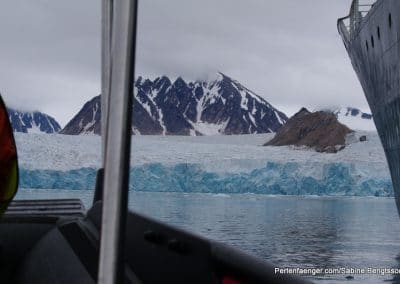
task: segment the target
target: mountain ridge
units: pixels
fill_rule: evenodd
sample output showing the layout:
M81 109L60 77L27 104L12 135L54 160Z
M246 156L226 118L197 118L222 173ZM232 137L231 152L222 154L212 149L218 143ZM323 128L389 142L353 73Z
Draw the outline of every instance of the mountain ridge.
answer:
M274 107L264 99L242 85L237 81L220 72L217 79L212 81L191 81L187 82L180 76L173 82L166 76L158 77L154 80L146 79L140 76L134 83L132 133L146 135L194 135L241 134L268 133L277 131L287 120L286 115ZM77 114L64 128L60 133L73 135L80 134L100 134L100 116L101 110L100 95L87 102Z
M31 112L17 110L13 108L8 107L7 110L9 117L10 122L14 132L31 133L42 133L51 134L58 133L61 129L61 127L57 121L52 117L44 113L39 111L35 111Z
M348 126L353 129L362 130L376 130L372 114L366 113L357 108L348 106L348 107L339 108L333 111L333 112L337 117L340 122Z

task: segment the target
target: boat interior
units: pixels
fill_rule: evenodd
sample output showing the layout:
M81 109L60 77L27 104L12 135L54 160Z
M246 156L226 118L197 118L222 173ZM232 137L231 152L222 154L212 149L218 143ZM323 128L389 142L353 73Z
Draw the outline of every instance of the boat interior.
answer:
M39 200L35 201L14 201L0 222L0 267L1 283L97 283L100 241L102 202L98 201L86 212L80 200ZM124 250L124 283L269 283L307 283L303 280L287 277L274 273L274 268L263 261L225 245L205 239L133 212L129 212L126 221L126 246Z

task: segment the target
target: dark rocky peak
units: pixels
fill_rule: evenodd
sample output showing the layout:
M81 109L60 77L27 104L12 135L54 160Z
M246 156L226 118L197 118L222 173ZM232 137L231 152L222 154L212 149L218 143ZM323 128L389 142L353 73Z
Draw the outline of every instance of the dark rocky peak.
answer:
M192 90L184 80L180 77L178 77L169 90L167 95L169 101L176 103L177 106L181 105L182 103L186 105L189 100L193 99L193 97Z
M135 81L135 86L137 86L141 85L142 80L143 80L142 76L139 76Z
M101 99L100 95L99 95L89 100L91 101L86 102L82 108L62 130L60 133L63 134L68 134L72 135L77 133L82 134L101 134Z
M217 83L221 86L227 85L231 85L233 84L233 80L228 76L220 72L219 71L220 78L219 78L214 82L219 82Z
M154 84L153 89L162 92L166 92L167 88L171 86L171 82L169 78L165 76L163 76L154 80Z
M232 78L223 73L219 71L218 73L220 77L220 78L216 80L221 81L225 81L223 80L230 81L234 81L231 79Z
M173 87L179 90L180 89L184 88L188 88L188 85L182 77L178 77L173 84Z
M223 98L233 98L240 99L237 97L240 97L240 93L236 87L233 80L229 77L226 76L221 73L222 79L218 81L211 85L211 89L215 88L217 85L219 88L219 92Z
M307 115L311 114L311 112L306 108L304 107L300 109L301 110L296 113L296 115L295 113L291 119L293 118L294 119L298 119Z
M143 81L138 87L139 90L139 88L141 89L146 93L151 92L153 86L153 82L149 79L147 79Z

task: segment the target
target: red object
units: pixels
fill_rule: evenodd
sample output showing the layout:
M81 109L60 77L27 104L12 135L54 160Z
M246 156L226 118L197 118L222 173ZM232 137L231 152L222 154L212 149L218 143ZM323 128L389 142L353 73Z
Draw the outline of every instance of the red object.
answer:
M242 283L230 277L224 277L221 283L222 284L242 284Z
M11 188L7 188L7 181L9 180L11 171L13 170L13 164L16 160L17 156L13 135L13 131L11 127L6 109L0 96L0 203L4 201L5 196L10 196L10 190L16 190Z
M8 163L11 159L15 159L16 157L16 151L13 139L12 138L12 130L8 120L8 116L6 111L4 110L6 109L1 109L0 114L0 161L6 163Z

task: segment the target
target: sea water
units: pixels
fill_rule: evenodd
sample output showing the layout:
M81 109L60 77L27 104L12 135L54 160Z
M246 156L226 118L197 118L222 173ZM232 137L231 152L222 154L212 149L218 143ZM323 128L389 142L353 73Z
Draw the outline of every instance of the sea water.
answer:
M220 194L136 192L130 191L129 208L136 211L212 239L229 244L272 263L278 268L351 269L378 269L387 268L400 269L400 222L393 198L357 197L326 197L272 196L249 194ZM386 274L350 274L346 272L342 274L316 275L309 277L315 283L341 283L345 281L351 283L400 283L400 275ZM67 198L81 198L88 209L94 193L88 190L35 190L21 189L16 199ZM351 276L355 279L346 280L346 276Z

